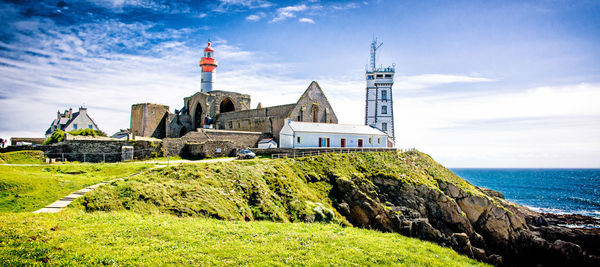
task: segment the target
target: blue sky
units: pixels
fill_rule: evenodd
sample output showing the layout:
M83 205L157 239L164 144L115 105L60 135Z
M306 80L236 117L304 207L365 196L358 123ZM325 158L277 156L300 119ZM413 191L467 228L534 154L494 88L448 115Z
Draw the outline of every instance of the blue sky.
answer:
M252 95L253 106L261 102L265 106L295 102L312 80L318 81L330 100L341 123L364 123L364 70L369 58L369 45L374 34L384 43L378 55L378 66L395 64L394 107L398 147L416 147L450 167L600 167L600 26L600 1L267 1L257 0L185 1L120 0L78 1L9 1L0 4L0 137L23 136L42 136L59 110L85 105L101 129L110 134L129 126L130 106L135 103L147 102L167 104L172 110L182 108L183 98L199 90L200 76L199 59L208 39L213 41L219 63L216 89L242 92Z

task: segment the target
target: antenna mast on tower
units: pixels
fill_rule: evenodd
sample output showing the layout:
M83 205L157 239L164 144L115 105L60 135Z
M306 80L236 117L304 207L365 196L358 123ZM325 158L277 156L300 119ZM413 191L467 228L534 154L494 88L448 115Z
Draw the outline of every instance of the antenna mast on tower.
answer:
M381 47L383 43L377 44L377 38L374 38L373 42L371 44L371 55L370 64L373 72L374 71L376 70L376 51Z

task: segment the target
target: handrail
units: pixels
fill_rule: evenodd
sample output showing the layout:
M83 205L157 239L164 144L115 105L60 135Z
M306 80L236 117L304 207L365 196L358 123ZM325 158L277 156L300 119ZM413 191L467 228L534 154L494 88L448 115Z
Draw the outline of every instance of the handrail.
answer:
M284 153L275 153L271 154L271 159L288 158L293 158L311 156L333 153L349 153L360 152L364 153L377 152L381 152L396 151L399 149L393 148L345 148L347 149L340 148L338 149L335 148L331 149L319 149L315 151L296 153L296 149L292 152ZM415 151L417 149L411 148L413 150L400 150L403 152L411 151Z

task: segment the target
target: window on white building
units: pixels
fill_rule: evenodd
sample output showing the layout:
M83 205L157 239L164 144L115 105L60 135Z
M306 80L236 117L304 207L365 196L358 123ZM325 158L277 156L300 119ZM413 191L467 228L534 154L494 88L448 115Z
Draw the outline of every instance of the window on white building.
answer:
M382 106L381 110L381 114L388 114L387 110L387 106Z
M378 138L378 144L381 144L381 138Z
M387 90L382 90L381 93L381 99L385 101L387 101Z
M91 125L89 125L89 129L93 129L93 126Z
M73 124L73 128L76 129L77 129L77 124Z
M372 137L369 137L368 141L370 145L371 143L372 145Z
M382 129L383 131L387 131L388 129L387 125L388 127L387 123L382 123Z
M301 138L299 135L296 140L297 140L297 144L300 144L301 142Z

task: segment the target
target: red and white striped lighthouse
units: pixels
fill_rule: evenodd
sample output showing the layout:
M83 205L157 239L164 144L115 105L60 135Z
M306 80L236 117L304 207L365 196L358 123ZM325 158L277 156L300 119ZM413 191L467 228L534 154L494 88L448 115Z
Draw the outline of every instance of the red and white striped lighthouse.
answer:
M216 79L216 69L218 65L217 61L213 57L214 50L211 46L211 44L209 41L207 46L204 50L204 57L201 58L200 63L200 67L202 68L201 79L201 92L208 92L212 91L213 85Z

